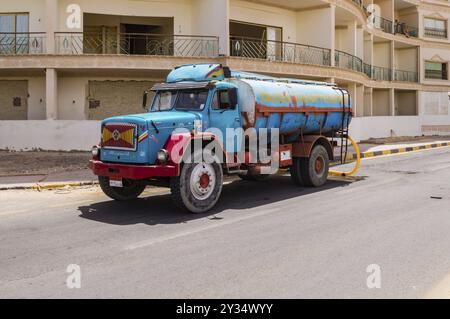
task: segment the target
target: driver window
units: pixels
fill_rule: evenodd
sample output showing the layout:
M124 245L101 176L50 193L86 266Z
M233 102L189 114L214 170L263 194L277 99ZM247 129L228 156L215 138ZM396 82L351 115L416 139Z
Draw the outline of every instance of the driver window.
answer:
M226 89L221 91L216 91L213 98L212 102L211 107L214 110L227 110L234 109L234 107L231 107L229 93Z

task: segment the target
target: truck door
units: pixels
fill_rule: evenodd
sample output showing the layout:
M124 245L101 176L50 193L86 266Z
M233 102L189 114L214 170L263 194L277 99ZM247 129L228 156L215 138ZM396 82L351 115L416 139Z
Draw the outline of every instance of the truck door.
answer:
M210 127L218 129L223 133L223 142L225 151L229 153L234 153L240 150L242 137L241 130L235 130L233 135L227 134L227 128L231 128L234 129L242 127L240 111L239 110L239 106L237 102L237 88L231 88L227 89L217 89L214 93L210 110Z

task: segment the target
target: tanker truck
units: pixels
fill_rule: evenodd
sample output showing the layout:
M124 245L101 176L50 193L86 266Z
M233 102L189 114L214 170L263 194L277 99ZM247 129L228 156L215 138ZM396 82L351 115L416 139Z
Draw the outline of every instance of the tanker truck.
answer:
M147 112L140 114L110 117L102 121L100 144L93 147L90 168L98 178L100 187L105 194L114 200L123 201L136 199L148 185L169 187L175 205L186 212L203 213L212 209L220 198L224 176L236 175L245 180L263 181L267 175L276 173L279 169L289 171L294 184L309 187L319 187L326 183L330 165L338 139L345 137L352 115L352 102L348 92L330 83L273 77L245 72L232 71L227 67L217 63L181 65L169 73L166 82L156 84L143 95L143 106ZM255 134L246 134L251 129ZM258 150L250 149L255 144Z

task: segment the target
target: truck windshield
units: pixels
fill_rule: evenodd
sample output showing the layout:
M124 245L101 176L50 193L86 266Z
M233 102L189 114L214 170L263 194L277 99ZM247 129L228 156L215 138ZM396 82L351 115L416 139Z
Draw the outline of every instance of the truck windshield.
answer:
M153 103L151 109L153 111L161 111L168 110L174 108L178 110L202 110L206 103L208 95L208 90L180 90L176 91L159 91L157 92Z

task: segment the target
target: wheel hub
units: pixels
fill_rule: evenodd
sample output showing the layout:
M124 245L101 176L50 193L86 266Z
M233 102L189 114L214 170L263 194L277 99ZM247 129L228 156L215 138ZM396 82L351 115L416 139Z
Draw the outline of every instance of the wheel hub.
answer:
M204 200L210 197L214 189L215 182L216 176L213 166L209 164L204 163L200 163L195 166L192 172L190 179L190 189L192 194L196 199L200 200Z
M317 174L320 174L322 171L324 166L324 162L322 157L318 157L315 161L315 170Z

